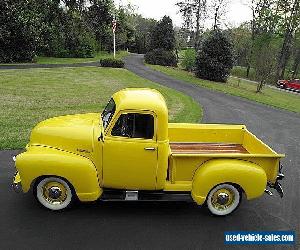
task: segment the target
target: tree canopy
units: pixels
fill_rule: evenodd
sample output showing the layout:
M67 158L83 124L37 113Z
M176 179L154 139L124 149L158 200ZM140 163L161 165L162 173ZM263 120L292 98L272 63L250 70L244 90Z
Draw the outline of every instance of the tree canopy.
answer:
M38 55L57 57L90 57L94 56L95 52L101 50L112 51L112 22L115 17L117 21L117 26L116 39L117 49L129 49L135 52L145 52L149 50L150 46L150 36L152 29L157 22L152 19L146 19L135 13L135 8L130 5L115 7L113 0L4 0L0 2L0 62L26 62L31 61Z
M157 24L153 30L151 37L151 41L150 48L153 49L163 49L169 51L170 51L174 50L176 45L174 28L173 27L172 19L168 16L164 16Z

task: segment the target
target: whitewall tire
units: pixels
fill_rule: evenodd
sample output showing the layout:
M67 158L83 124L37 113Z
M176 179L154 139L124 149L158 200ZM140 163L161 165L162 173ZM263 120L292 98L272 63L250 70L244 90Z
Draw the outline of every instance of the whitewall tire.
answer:
M224 183L216 186L209 192L207 199L207 206L209 210L213 215L220 216L224 216L229 214L233 212L239 205L241 201L242 195L238 188L231 184Z
M60 178L56 177L47 177L45 178L40 180L37 184L35 188L35 194L38 201L45 207L51 210L60 210L68 208L72 203L74 199L74 194L73 196L72 190L70 186L67 182Z

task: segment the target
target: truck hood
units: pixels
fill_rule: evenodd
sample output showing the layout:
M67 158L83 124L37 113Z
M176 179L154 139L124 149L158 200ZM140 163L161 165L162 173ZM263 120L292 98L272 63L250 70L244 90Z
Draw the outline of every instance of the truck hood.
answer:
M91 113L85 114L70 115L51 118L41 122L33 129L31 134L29 146L41 145L42 146L48 146L76 153L84 152L87 153L93 151L94 131L94 126L99 126L99 122L101 122L100 115L99 113Z

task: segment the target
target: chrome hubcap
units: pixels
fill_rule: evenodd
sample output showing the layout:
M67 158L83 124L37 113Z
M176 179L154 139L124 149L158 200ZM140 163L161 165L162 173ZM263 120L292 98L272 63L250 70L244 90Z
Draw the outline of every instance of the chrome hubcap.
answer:
M50 187L48 191L49 193L49 197L53 199L57 199L61 196L62 192L59 187L51 187L51 189Z
M235 197L234 193L231 189L223 188L221 189L220 189L215 192L214 193L211 198L211 203L214 208L221 211L224 210L228 209L234 202L235 201Z
M226 193L219 193L217 197L217 202L221 205L226 205L224 204L228 203L229 199L229 195Z
M55 182L50 182L46 183L43 187L43 195L45 199L48 202L52 204L57 204L55 205L61 204L66 200L67 196L67 191L66 187L62 184L58 182L54 181Z

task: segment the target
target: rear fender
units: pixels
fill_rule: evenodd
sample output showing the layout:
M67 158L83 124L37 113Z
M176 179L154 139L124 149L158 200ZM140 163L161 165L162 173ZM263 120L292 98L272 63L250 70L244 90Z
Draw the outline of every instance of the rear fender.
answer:
M102 189L100 187L96 169L92 161L82 156L67 152L51 148L35 146L37 147L29 147L27 152L22 153L16 157L16 166L21 178L23 192L28 192L28 191L37 178L44 176L55 176L64 178L74 187L76 194L81 201L92 201L98 199L102 193Z
M248 199L252 199L260 196L263 194L267 184L267 179L265 171L259 166L253 163L247 161L231 159L217 159L215 160L209 160L199 167L195 174L193 178L192 191L192 196L195 202L200 205L204 203L209 192L212 188L219 184L225 183L229 183L236 184L242 188L246 195Z

